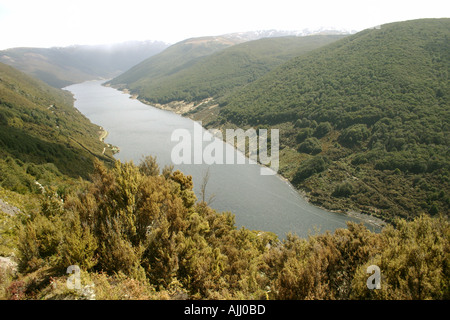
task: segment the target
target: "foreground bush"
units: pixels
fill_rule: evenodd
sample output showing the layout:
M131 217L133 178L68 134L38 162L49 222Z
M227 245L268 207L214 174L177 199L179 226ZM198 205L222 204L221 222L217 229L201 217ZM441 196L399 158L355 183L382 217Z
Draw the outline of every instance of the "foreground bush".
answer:
M141 166L118 162L110 170L98 162L91 183L87 183L78 192L69 194L63 201L54 193L44 195L40 212L31 216L21 229L19 243L19 269L22 275L14 282L8 282L15 297L24 298L51 296L63 297L67 292L56 292L50 284L67 278L66 270L69 265L78 265L87 278L95 282L96 299L369 299L449 299L450 263L449 253L450 227L448 220L442 216L435 218L423 215L413 221L399 220L396 225L387 227L380 233L369 232L362 224L349 223L347 228L312 236L305 239L289 234L282 242L272 233L236 228L233 215L227 212L218 213L203 202L198 202L195 196L191 177L169 168L162 170L149 158ZM375 264L382 270L381 290L369 290L365 284L368 278L367 267ZM31 282L22 280L34 275L46 273Z

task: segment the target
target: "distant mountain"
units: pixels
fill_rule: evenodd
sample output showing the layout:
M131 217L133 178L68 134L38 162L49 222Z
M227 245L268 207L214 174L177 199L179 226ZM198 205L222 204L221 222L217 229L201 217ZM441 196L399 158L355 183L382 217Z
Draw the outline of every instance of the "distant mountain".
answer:
M158 53L167 48L168 44L156 41L132 41L110 45L79 45L67 47L41 48L14 48L0 51L0 62L10 65L28 74L38 78L55 87L61 88L71 84L98 78L111 78L127 70L140 62L153 55Z
M374 214L391 221L396 217L412 217L424 212L431 214L450 213L450 187L448 177L450 170L449 146L450 142L450 91L448 75L450 70L450 19L424 19L383 25L379 28L367 29L301 56L292 59L245 86L220 99L219 106L209 110L214 115L206 126L214 128L231 126L273 128L279 129L281 137L280 172L301 189L309 191L308 195L314 203L336 210L355 210Z
M101 128L93 124L77 110L73 107L73 98L70 93L50 86L39 80L33 78L7 65L0 63L0 185L5 188L20 192L32 191L38 189L34 181L51 183L64 177L87 178L92 171L94 158L111 161L111 152L99 138Z
M110 81L109 85L119 86L124 85L134 91L139 91L147 86L157 84L161 79L177 72L195 63L198 59L236 44L240 42L239 40L231 40L224 37L201 37L199 38L191 38L177 43L171 46L162 52L149 58L138 64L129 70Z
M216 98L253 81L280 64L292 58L342 38L342 35L267 38L236 44L227 42L226 46L210 39L208 47L198 46L192 46L196 42L202 43L201 39L193 39L174 45L158 55L150 58L135 67L109 82L109 84L129 89L132 94L138 95L140 99L150 103L165 104L176 101L182 101L186 103L197 102L209 98ZM235 42L242 41L242 38L233 37ZM231 39L227 35L226 39Z
M341 30L330 28L320 28L311 30L310 29L296 30L278 30L276 29L240 32L225 34L222 36L224 37L238 40L243 42L248 41L258 40L264 38L271 38L280 37L295 36L299 37L303 36L314 35L347 35L357 32L355 31Z

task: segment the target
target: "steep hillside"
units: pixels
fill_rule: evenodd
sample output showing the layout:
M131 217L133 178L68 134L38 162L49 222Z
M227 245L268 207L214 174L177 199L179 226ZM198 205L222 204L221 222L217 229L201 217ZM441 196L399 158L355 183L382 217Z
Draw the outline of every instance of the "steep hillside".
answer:
M236 88L250 83L280 64L294 57L339 39L344 36L322 36L292 37L268 38L241 43L208 55L167 73L155 81L149 79L155 75L151 73L144 73L146 69L142 68L142 74L138 82L144 84L135 88L132 83L127 83L128 87L132 88L132 92L138 94L140 98L152 103L165 104L175 101L194 102L199 102L205 99L219 97ZM171 60L179 59L179 56L169 56ZM112 83L116 83L120 80L113 80Z
M0 51L0 62L10 65L55 87L61 88L71 84L102 77L107 78L116 76L149 57L158 53L165 49L168 45L164 43L153 41L141 42L135 41L109 45L86 46L81 45L58 48L16 48Z
M0 185L11 190L22 192L32 191L38 189L34 181L47 182L52 182L58 177L66 176L87 178L92 171L94 158L99 158L107 161L111 161L111 151L107 150L103 155L104 144L99 138L101 128L93 124L73 107L73 96L68 92L54 88L36 79L30 77L9 66L0 63Z
M193 63L196 59L213 53L217 51L236 44L236 42L220 37L203 37L199 38L193 38L182 41L171 46L162 52L145 60L119 76L109 82L112 85L117 85L126 84L131 89L141 88L148 83L156 82L159 78L169 75Z
M449 213L450 198L449 177L450 161L448 148L450 144L449 131L450 116L448 75L450 66L450 19L426 19L382 25L380 29L365 30L303 56L295 58L234 93L220 100L219 115L207 124L210 128L230 125L279 128L281 137L281 173L302 189L306 190L314 203L333 209L353 209L375 214L389 220L395 216L411 217L423 212L434 214L438 212Z

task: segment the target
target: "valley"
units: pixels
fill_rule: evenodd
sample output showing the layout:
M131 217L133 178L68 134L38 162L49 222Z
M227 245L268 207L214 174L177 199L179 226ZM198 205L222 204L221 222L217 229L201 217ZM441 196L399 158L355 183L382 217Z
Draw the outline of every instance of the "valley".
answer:
M450 143L448 139L448 85L445 71L448 67L448 20L435 20L431 19L389 24L348 36L312 36L296 38L264 39L242 43L188 63L172 74L154 77L152 72L144 74L143 70L154 70L164 58L165 52L147 60L137 67L141 74L127 72L107 83L118 88L126 88L141 101L203 122L206 128L278 128L281 132L281 174L304 192L313 203L331 210L361 212L392 222L398 217L407 218L424 211L430 213L448 210L449 198L439 194L441 184L448 186L446 180L449 164L445 149ZM423 177L427 182L428 188L422 188L419 182ZM450 194L446 186L442 194ZM436 122L436 114L443 116Z
M107 46L81 46L42 48L12 48L0 51L0 300L213 300L331 300L446 300L450 299L449 236L450 191L449 122L450 18L429 18L388 23L353 33L329 32L301 35L272 30L193 37L171 44L158 41L130 42ZM262 174L266 162L247 163L252 154L247 147L264 139L264 152L280 150L269 162L274 174ZM234 144L211 138L212 129L252 131L252 135ZM177 154L181 159L192 153L194 161L190 164L174 162L175 143L183 141L190 147ZM368 282L368 272L374 268L382 271L381 286L373 289ZM78 270L79 282L74 288L67 285L72 270ZM228 150L233 157L233 164L226 164ZM205 162L206 154L221 163ZM184 133L177 142L173 133Z

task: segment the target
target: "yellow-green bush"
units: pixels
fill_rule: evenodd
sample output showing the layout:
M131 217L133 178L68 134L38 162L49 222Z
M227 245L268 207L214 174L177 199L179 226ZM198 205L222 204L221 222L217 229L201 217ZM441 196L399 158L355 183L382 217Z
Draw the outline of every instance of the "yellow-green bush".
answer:
M177 298L208 299L448 299L450 272L450 225L447 218L423 215L413 221L399 220L395 226L388 226L380 233L373 233L361 224L349 223L347 227L326 233L313 235L305 239L289 234L282 242L272 233L236 228L232 213L217 213L204 202L196 202L191 178L178 171L166 171L162 174L143 170L132 163L117 163L110 170L98 162L91 183L85 184L78 192L69 194L63 203L57 194L44 195L40 212L31 215L21 228L19 243L19 266L23 276L46 270L46 276L38 281L13 282L11 289L20 298L36 297L36 290L48 290L48 295L66 295L44 288L51 275L58 279L66 276L65 271L69 265L79 265L86 276L97 278L96 297L107 299L173 299ZM377 265L382 272L381 289L369 290L365 284L368 278L367 269L369 265Z

